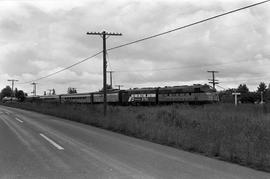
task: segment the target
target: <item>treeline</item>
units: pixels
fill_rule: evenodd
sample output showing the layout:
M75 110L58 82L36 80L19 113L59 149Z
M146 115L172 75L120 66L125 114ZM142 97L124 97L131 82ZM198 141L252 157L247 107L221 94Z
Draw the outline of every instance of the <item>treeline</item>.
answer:
M241 84L237 87L239 88L231 89L224 90L219 92L220 97L220 101L224 103L233 103L234 101L234 97L231 93L236 92L241 93L241 94L238 99L238 102L243 103L260 103L262 99L263 102L270 102L270 83L268 86L263 82L261 82L257 88L257 90L255 91L250 91L246 84Z
M22 101L21 102L25 100L26 95L27 97L27 93L26 93L22 90L18 90L16 87L13 93L12 90L10 86L7 86L1 90L0 98L1 100L5 97L14 97L18 99L18 101Z

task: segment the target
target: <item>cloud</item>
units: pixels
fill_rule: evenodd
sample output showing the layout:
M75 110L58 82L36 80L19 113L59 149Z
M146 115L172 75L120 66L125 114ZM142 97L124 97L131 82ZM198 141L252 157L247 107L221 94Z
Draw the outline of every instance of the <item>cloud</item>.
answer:
M61 1L25 1L12 6L6 4L8 10L1 12L0 23L0 59L1 65L0 69L3 76L15 77L23 81L33 80L77 62L102 50L102 41L100 37L86 35L86 31L106 31L123 33L123 36L116 37L112 36L107 39L108 48L172 29L236 8L240 7L253 2L239 1L186 1L178 1L174 0L164 1L141 1L137 0L129 1L81 1L77 3L65 0L62 7ZM150 86L166 84L177 85L181 83L206 83L209 76L207 70L216 69L221 71L218 77L225 82L224 86L237 86L239 82L234 82L230 79L248 78L260 74L265 82L269 84L269 73L267 69L270 59L270 46L268 41L270 34L269 22L270 18L269 11L270 6L265 4L195 26L152 39L114 50L108 52L109 70L117 71L113 74L115 84L124 84L127 88L146 85ZM102 85L102 54L62 73L41 81L40 90L53 87L60 92L65 92L68 86L76 87L83 91L100 89ZM2 87L6 83L3 78ZM255 82L249 82L253 87ZM29 90L31 87L24 87Z

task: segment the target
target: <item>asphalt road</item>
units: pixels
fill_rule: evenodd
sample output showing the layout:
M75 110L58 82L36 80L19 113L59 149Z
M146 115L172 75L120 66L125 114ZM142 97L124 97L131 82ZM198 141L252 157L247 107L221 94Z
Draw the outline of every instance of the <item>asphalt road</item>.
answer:
M116 179L136 178L143 179L161 178L168 179L172 178L179 179L195 179L199 178L204 179L236 179L240 178L247 179L270 179L270 174L263 172L213 159L179 150L137 139L97 128L82 124L58 118L33 112L16 109L0 106L0 179L9 179L20 178L24 179L70 178L74 179L85 178L101 179L105 178Z

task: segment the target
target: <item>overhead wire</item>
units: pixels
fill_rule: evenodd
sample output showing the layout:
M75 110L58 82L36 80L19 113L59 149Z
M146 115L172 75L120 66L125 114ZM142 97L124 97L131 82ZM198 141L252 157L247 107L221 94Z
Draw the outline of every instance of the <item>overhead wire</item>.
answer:
M225 12L205 19L188 24L177 28L160 33L147 37L127 43L117 46L107 49L107 51L113 50L119 48L133 44L143 41L151 39L157 37L174 32L182 29L196 25L214 19L236 12L246 9L262 4L269 2L270 0L266 0L264 1L263 1L246 6L233 10Z
M120 45L106 49L109 51L124 47L130 45L140 42L158 37L164 35L180 30L208 21L214 19L230 14L246 9L262 4L269 2L270 0L267 0L263 1L246 6L219 14L208 18L191 23L177 28L160 33L143 38ZM80 61L73 64L60 70L47 75L33 80L21 83L19 84L24 84L29 83L34 81L38 81L52 76L57 74L61 72L71 68L92 58L102 53L104 51L101 51L97 53Z
M102 53L104 51L101 51L97 53L84 59L73 64L69 66L55 72L54 72L42 77L29 81L20 83L16 83L19 84L25 84L41 80L45 78L47 78L54 75L66 70L71 68L86 61L95 57Z
M221 86L216 84L216 86L223 89L224 90L225 90L227 89Z

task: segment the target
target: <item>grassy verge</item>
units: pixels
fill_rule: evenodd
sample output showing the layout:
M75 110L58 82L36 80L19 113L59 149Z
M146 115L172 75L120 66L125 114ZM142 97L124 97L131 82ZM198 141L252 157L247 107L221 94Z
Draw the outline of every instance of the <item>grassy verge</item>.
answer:
M4 105L31 110L64 118L100 127L125 134L186 150L202 153L206 155L252 167L266 171L270 171L270 106L252 105L243 105L236 107L224 104L216 105L194 106L175 105L169 106L133 107L109 106L107 117L103 117L102 106L65 104L30 104L11 103Z

